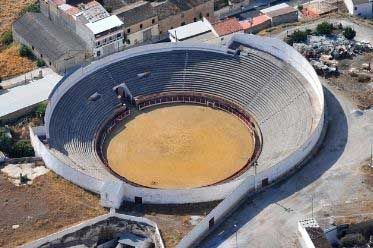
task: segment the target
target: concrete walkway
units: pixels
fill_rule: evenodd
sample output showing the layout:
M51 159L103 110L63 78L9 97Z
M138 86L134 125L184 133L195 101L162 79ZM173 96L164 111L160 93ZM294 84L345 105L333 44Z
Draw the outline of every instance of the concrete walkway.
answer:
M298 221L312 216L314 212L317 219L317 213L328 208L333 210L327 213L333 216L333 211L338 211L338 206L347 202L361 202L373 199L373 193L364 182L364 178L361 171L361 163L370 157L370 145L373 141L373 110L361 111L355 111L356 107L349 99L345 97L337 90L325 85L326 91L326 100L328 107L329 128L323 145L318 155L296 174L281 184L275 186L242 204L238 210L202 242L201 247L251 247L260 248L297 247L297 239L296 234ZM351 215L357 214L352 207L349 211Z
M51 69L47 67L43 68L39 68L24 74L5 80L3 80L0 84L3 88L4 89L8 89L23 83L26 81L24 80L31 80L35 77L38 77L39 73L39 71L42 71L42 75L44 76L51 75L59 75L56 73Z
M47 99L54 86L59 82L62 77L48 68L43 70L43 78L41 79L29 81L27 84L25 84L5 90L0 90L0 119L8 115L26 108L34 105ZM16 85L19 80L24 81L25 76L30 80L31 76L38 75L38 71L34 71L24 75L2 82L8 87Z

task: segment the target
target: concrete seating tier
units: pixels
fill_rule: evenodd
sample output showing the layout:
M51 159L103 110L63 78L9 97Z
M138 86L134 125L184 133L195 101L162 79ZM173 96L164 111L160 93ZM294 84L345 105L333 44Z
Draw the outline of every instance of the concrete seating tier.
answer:
M196 48L186 50L176 49L165 52L155 52L127 58L109 65L90 74L71 87L63 96L55 107L49 125L50 134L49 140L51 147L66 156L77 165L79 169L95 177L102 177L106 172L96 150L95 140L102 124L110 118L120 103L113 90L115 86L124 83L134 97L167 92L195 92L215 95L237 104L253 115L259 124L263 137L263 145L262 152L258 160L259 166L268 167L283 159L300 147L306 140L311 129L313 116L312 105L304 84L304 79L293 71L290 66L267 54L261 56L261 52L249 53L243 53L239 56L235 57L223 51L210 51ZM102 96L96 101L88 101L89 96L97 92ZM145 77L137 76L146 72L150 73Z

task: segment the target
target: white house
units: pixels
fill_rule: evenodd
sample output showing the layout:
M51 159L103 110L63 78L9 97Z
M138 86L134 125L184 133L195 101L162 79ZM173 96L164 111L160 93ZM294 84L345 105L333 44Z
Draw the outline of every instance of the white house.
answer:
M373 18L373 0L344 0L346 6L350 15L352 15L364 18Z

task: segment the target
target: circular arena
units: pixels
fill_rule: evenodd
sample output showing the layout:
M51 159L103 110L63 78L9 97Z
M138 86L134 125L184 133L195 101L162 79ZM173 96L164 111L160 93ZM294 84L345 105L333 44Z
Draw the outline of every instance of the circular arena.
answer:
M237 34L223 45L180 43L164 43L139 47L112 55L78 69L61 80L50 95L45 118L45 126L31 129L31 139L36 152L43 158L46 164L58 174L88 190L101 194L101 201L104 206L117 207L124 201L161 204L197 203L223 199L241 184L246 192L271 184L284 177L296 168L312 154L323 130L324 116L324 101L322 87L314 70L305 59L292 48L279 40L251 35Z

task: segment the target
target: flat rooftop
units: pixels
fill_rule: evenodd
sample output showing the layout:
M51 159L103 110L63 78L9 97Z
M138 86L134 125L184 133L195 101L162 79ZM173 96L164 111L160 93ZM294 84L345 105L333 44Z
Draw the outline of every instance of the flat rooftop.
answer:
M123 23L117 16L113 15L108 17L92 23L87 23L86 25L95 35L111 29L114 28L119 27L123 25Z
M54 87L59 81L63 77L53 72L46 75L41 79L32 81L31 83L6 90L1 94L0 92L0 118L7 115L23 109L36 104L43 101L47 100L50 93Z
M181 26L177 28L172 29L168 31L171 35L179 40L182 40L202 34L206 33L211 31L211 29L205 22L201 21L196 21L198 22L191 23L187 25Z

